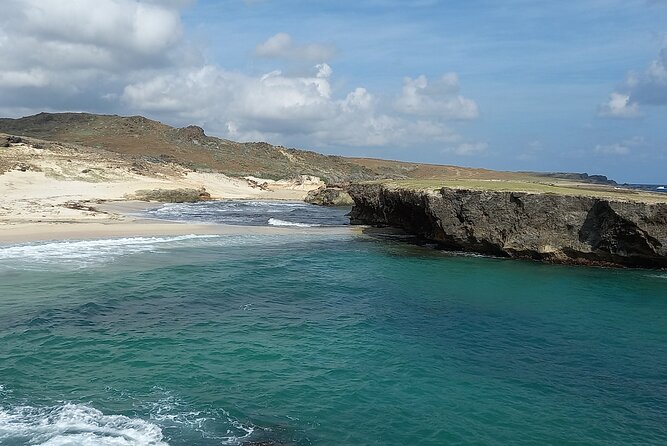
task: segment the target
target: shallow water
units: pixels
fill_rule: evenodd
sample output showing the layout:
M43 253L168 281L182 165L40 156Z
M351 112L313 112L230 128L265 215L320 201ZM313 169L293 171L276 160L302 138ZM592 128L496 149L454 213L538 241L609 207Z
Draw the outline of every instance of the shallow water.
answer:
M0 248L0 445L220 445L264 440L286 445L536 445L551 444L610 445L667 444L667 272L579 268L447 254L402 243L353 234L309 235L191 236L43 243Z
M287 201L274 201L270 202L251 200L217 200L195 203L169 204L142 212L140 216L151 218L200 223L205 222L233 225L310 227L315 226L341 226L349 224L349 219L346 215L351 208L330 208L311 205L303 202Z

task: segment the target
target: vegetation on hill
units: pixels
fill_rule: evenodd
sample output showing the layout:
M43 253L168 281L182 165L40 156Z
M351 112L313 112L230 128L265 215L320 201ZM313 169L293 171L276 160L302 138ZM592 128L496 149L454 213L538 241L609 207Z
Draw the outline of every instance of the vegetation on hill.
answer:
M290 149L263 143L241 143L205 135L203 129L195 126L176 128L139 116L126 117L80 113L41 114L18 119L0 119L0 132L92 147L122 154L126 156L153 163L170 162L180 164L188 168L203 171L216 171L235 177L251 176L273 179L289 178L304 174L317 176L328 182L352 181L373 179L379 177L375 172L338 156L328 156L309 151Z
M601 189L612 190L615 183L600 175L559 173L508 172L450 166L365 158L351 158L323 155L315 152L274 146L264 142L241 143L206 135L202 128L194 126L176 128L139 116L127 117L81 113L42 113L18 119L0 118L0 132L68 144L117 155L143 165L177 164L193 170L220 172L233 177L248 176L271 179L293 178L302 175L318 176L329 184L379 180L404 181L408 184L445 186L463 182L471 187L510 188L521 190L547 189L553 192L567 192L574 187L577 193L596 195ZM505 185L489 183L498 180Z

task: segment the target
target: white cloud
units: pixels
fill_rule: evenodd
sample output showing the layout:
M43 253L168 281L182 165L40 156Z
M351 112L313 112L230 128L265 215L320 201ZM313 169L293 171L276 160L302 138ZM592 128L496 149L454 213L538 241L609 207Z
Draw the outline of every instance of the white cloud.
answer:
M628 155L640 148L645 147L646 143L645 139L641 137L634 137L623 141L609 144L599 144L594 147L594 152L598 154L607 155Z
M278 33L268 39L256 47L255 54L260 57L283 59L300 61L312 63L325 62L330 61L335 55L337 51L334 45L318 43L304 44L299 44L293 41L290 35L286 33Z
M85 0L5 0L0 18L0 60L4 61L0 80L0 93L6 101L42 103L42 108L59 107L55 100L79 94L82 101L89 104L96 95L90 92L111 88L142 70L163 68L171 64L170 58L176 58L182 33L179 9L173 4L184 2L143 2L136 0L98 0L93 4ZM19 92L14 89L32 89Z
M611 155L626 155L630 153L630 148L620 143L612 143L614 144L602 145L597 145L594 149L595 153Z
M178 9L160 4L142 2L135 0L96 0L93 8L88 0L9 0L1 20L3 30L11 39L17 57L9 60L14 63L43 61L47 64L58 63L62 66L81 65L84 60L86 65L110 67L115 62L131 62L140 66L155 61L156 56L174 46L181 39L182 27ZM10 51L9 45L2 45L3 54Z
M364 88L356 88L340 100L333 96L330 78L333 72L327 64L315 66L312 77L290 77L276 71L257 77L231 72L212 66L165 75L129 85L124 89L122 99L133 109L153 112L176 114L183 120L205 121L210 129L233 139L246 140L268 139L283 140L295 135L304 136L312 143L321 146L341 145L350 146L379 146L388 145L401 146L423 142L451 142L459 139L458 135L441 122L426 119L414 121L382 113L375 97Z
M395 101L395 108L402 113L425 116L435 116L445 119L473 119L479 116L478 106L474 101L466 98L459 94L460 90L458 76L454 73L448 73L430 84L426 76L422 75L414 79L408 77L404 79L404 83L401 96Z
M608 101L600 106L597 113L601 116L614 118L629 119L637 118L642 116L639 110L639 106L637 102L632 102L629 95L616 92L612 92L609 97Z
M0 18L0 58L4 62L0 75L1 110L24 114L42 111L75 110L146 114L176 125L195 123L206 127L210 133L244 141L259 140L309 147L397 147L453 145L452 153L482 153L486 145L464 143L450 121L475 118L479 114L476 102L461 96L457 74L450 73L431 83L423 75L415 79L406 78L403 90L393 95L383 92L376 94L361 86L342 90L344 82L333 82L334 71L327 62L336 52L334 45L295 43L288 34L277 34L257 47L257 55L308 64L311 73L298 75L274 71L261 75L250 75L201 62L197 52L189 51L180 17L181 9L191 0L97 0L92 8L89 0L5 0Z
M26 71L0 71L0 86L8 88L31 87L43 87L49 84L49 79L48 73L41 69L37 68L33 68Z
M609 117L632 118L641 116L639 107L643 105L667 105L667 38L656 59L650 62L647 68L642 73L630 72L618 90L610 95L610 101L599 108L600 115Z
M452 153L457 155L466 156L476 155L485 152L489 147L488 143L484 142L478 142L474 143L462 143L456 146L446 148L444 151L446 153Z

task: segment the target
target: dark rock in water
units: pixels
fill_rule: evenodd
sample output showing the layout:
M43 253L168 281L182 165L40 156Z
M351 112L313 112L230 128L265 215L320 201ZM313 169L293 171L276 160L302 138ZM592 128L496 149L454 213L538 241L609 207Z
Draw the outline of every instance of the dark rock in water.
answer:
M304 200L308 203L324 206L337 207L352 206L354 203L351 196L347 193L345 189L341 187L322 187L316 190L310 191Z
M349 192L355 203L351 213L351 223L399 227L413 234L434 242L444 248L506 257L535 259L559 263L667 268L667 203L652 204L639 202L614 201L588 197L516 192L459 190L443 188L433 192L389 187L377 184L358 184L350 187Z

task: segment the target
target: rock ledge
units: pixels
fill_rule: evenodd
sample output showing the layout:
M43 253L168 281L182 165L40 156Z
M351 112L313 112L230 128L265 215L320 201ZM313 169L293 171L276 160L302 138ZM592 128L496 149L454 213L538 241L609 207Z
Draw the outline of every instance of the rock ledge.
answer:
M652 204L609 200L587 197L518 192L480 191L443 188L436 191L415 190L376 184L354 184L347 189L355 203L351 213L352 224L399 227L413 234L434 242L443 248L505 257L533 259L558 263L659 268L667 268L667 203Z

